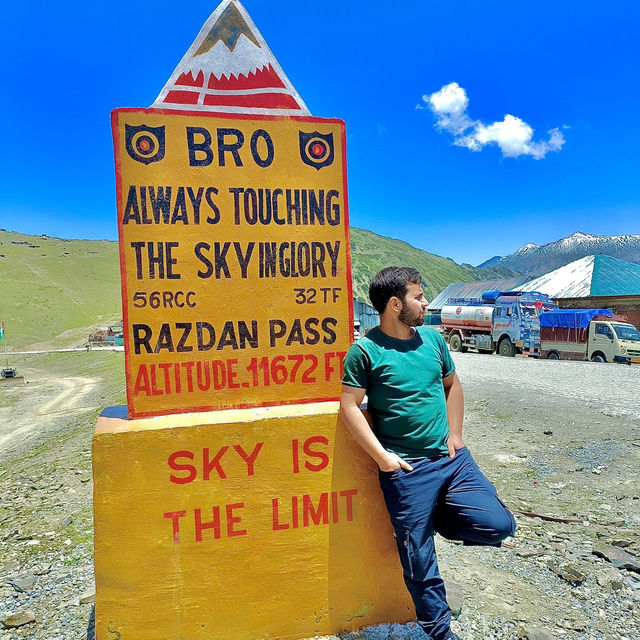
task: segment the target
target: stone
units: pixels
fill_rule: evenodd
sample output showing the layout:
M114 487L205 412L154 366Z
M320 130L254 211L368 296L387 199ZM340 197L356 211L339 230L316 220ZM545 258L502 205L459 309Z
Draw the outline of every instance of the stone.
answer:
M628 540L622 539L615 539L611 540L611 545L619 547L624 548L628 547L632 545L632 542Z
M534 626L527 626L522 631L523 635L521 637L525 640L553 640L554 636L549 632L542 628Z
M603 569L603 570L597 572L595 578L597 584L601 587L607 587L612 579L613 579L613 575ZM614 572L614 569L610 570Z
M617 569L626 569L640 574L640 563L630 554L625 551L621 548L616 546L605 544L598 544L593 549L593 554L604 558L613 564Z
M625 580L626 584L633 590L640 590L640 580L636 578L633 576L629 575Z
M580 570L578 566L572 563L569 563L565 565L559 565L556 561L550 560L547 565L556 575L574 586L581 584L586 579L586 575Z
M33 589L35 581L35 575L31 574L24 574L22 575L7 579L7 581L16 591L23 592Z
M453 581L445 581L446 596L447 602L451 610L451 614L454 619L458 618L462 610L464 602L464 594L462 586L458 583Z
M28 610L24 610L24 611L8 615L2 621L3 626L8 629L11 628L17 628L36 621L35 615L33 611Z
M87 604L94 603L96 594L95 591L95 587L88 588L90 589L85 590L83 594L81 595L79 600L80 604Z
M42 565L37 565L34 570L34 574L38 576L46 575L51 572L51 568L52 568L51 564L40 564Z
M517 550L516 553L519 556L525 558L533 557L541 555L541 551L537 550L529 550L526 549L522 550Z

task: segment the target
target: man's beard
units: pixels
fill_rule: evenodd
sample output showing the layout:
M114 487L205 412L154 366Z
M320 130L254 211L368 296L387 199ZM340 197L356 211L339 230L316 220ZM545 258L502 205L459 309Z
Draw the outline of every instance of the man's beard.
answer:
M413 313L408 309L407 305L404 305L398 317L399 321L409 327L423 326L424 322L424 316L421 316L420 312Z

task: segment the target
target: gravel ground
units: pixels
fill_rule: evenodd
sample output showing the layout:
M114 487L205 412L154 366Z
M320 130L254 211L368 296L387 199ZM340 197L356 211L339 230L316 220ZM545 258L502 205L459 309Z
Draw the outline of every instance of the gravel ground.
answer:
M640 639L640 368L611 364L540 361L466 353L453 354L466 396L465 441L507 505L516 512L519 532L500 549L465 547L437 538L441 570L448 584L452 607L459 614L453 628L463 640L488 640L564 638L568 640ZM19 364L30 383L22 387L0 387L0 545L0 640L23 638L67 640L86 639L92 613L92 536L90 440L99 407L123 403L123 354L75 354L71 360L29 355ZM422 633L411 625L385 625L342 636L346 640L421 639ZM32 611L36 620L16 628L2 628L11 614ZM51 385L52 371L65 382Z

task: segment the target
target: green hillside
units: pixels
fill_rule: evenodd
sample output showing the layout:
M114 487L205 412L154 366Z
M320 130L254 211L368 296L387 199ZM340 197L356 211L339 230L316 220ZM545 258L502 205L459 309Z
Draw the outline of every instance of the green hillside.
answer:
M5 321L9 350L55 343L59 347L85 343L90 328L109 324L121 319L121 306L118 243L109 241L69 240L43 236L34 236L0 230L0 319Z
M121 321L121 305L118 243L110 241L69 240L43 236L35 236L0 230L0 320L5 320L9 350L50 345L58 347L83 345L92 328ZM368 303L368 284L372 276L382 268L393 264L413 266L420 271L424 279L426 296L431 299L450 283L500 277L506 270L479 270L421 250L401 241L381 236L363 229L351 228L354 296Z
M513 274L504 269L479 269L464 265L459 265L452 260L435 255L414 247L405 242L378 235L368 230L351 227L351 247L352 253L353 291L356 298L368 303L368 285L373 275L383 268L390 265L409 266L417 268L423 278L423 286L427 299L432 299L448 285L452 283L507 277Z

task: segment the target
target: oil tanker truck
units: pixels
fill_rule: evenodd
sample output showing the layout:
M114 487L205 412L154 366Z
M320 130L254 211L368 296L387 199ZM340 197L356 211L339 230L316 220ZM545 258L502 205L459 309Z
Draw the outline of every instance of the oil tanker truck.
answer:
M539 292L507 291L489 291L482 294L480 298L452 298L441 310L441 327L445 338L449 344L451 351L460 352L471 348L483 353L498 353L503 356L512 357L519 353L535 357L540 357L540 313L557 309L557 305L545 294Z

